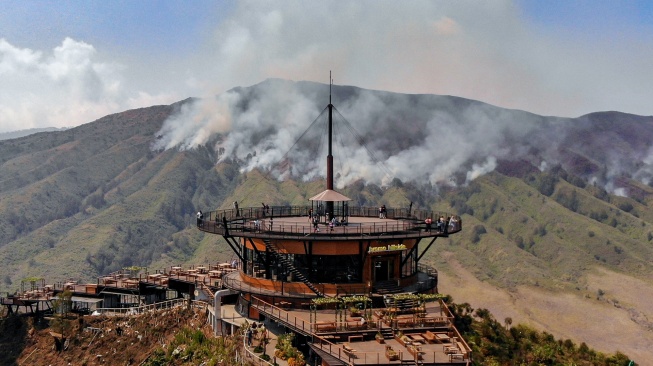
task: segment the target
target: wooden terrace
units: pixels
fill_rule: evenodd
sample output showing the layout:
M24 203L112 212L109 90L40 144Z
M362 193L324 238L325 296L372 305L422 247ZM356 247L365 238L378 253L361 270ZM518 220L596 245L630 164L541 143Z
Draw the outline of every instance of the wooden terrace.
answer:
M425 365L470 365L471 350L452 324L453 316L442 301L427 303L426 312L391 316L387 308L373 309L374 314L371 321L361 324L360 318L347 317L341 320L336 311L327 309L314 311L296 308L282 308L254 298L251 304L259 313L293 331L304 335L312 339L310 347L323 358L334 358L348 365L398 365L407 363Z

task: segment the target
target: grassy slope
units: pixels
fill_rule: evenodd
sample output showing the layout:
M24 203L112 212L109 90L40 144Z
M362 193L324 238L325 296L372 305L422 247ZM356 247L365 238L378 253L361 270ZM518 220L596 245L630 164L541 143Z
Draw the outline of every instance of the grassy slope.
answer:
M467 204L474 209L474 215L464 215L464 233L438 241L425 257L441 271L441 291L453 295L454 300L469 302L474 306L488 308L500 319L511 317L515 322L526 322L564 338L586 343L606 352L623 351L640 361L653 358L653 354L646 345L652 342L651 324L644 314L650 314L653 285L650 263L652 253L647 234L652 230L651 223L641 219L650 215L652 210L635 202L630 214L609 202L621 203L626 198L608 197L608 201L599 199L590 194L594 188L581 189L561 180L551 197L546 197L520 179L491 174L475 180L476 187L468 187ZM576 212L568 210L553 198L575 190L578 201ZM600 221L588 217L593 212L605 212L607 216ZM475 236L482 225L487 233Z

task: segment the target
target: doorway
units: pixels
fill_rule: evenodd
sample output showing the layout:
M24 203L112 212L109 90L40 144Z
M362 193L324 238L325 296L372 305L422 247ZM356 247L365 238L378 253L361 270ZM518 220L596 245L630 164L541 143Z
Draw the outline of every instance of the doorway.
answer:
M394 270L394 258L390 257L377 257L373 262L373 278L374 282L385 281L389 280L394 279L395 275Z

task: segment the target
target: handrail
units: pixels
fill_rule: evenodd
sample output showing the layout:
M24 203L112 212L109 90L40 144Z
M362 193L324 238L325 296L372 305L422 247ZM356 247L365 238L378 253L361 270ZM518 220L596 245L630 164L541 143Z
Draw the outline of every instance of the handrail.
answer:
M268 365L273 366L273 364L263 359L250 350L248 346L247 345L247 341L246 337L241 337L243 342L243 349L245 350L244 354L244 358L247 358L248 360L256 365Z
M283 323L288 328L303 335L308 336L312 335L315 323L306 322L294 316L290 316L289 312L277 307L258 298L253 297L251 302L252 306L255 306L259 312L265 314L270 318ZM348 358L343 347L325 340L318 336L321 342L328 343L330 348L326 351L320 344L320 348L326 352L339 359L343 360ZM336 352L332 349L334 348L338 351Z
M96 311L103 315L134 315L143 313L149 311L172 308L178 306L188 303L187 299L180 298L178 299L168 300L151 304L134 307L120 308L99 308L94 311ZM202 302L193 301L193 306L200 307L206 306L199 304Z
M311 323L305 321L296 317L292 316L286 311L262 300L256 297L253 297L251 303L254 306L261 312L268 315L270 317L282 322L289 328L306 336L310 335L312 331Z
M381 364L387 364L385 357L385 351L381 352L355 352L356 358L351 357L349 352L341 345L335 344L315 333L315 324L329 324L327 323L312 323L299 319L283 309L275 306L256 297L253 297L251 303L261 314L265 314L268 317L282 323L288 328L298 333L314 336L312 344L316 347L336 358L348 362L348 365ZM466 355L471 355L471 349L463 339L458 331L454 327L454 336L462 342ZM447 315L444 317L450 324L453 320L453 316L440 298L439 302L441 307ZM349 322L338 322L334 321L333 324L337 326L335 331L350 331L351 329L342 328L338 326ZM379 325L372 322L368 324L369 329L379 329ZM432 357L434 361L441 352L434 351ZM403 350L395 350L400 354L399 358L402 359ZM427 354L423 352L425 358Z
M218 210L204 213L204 219L198 221L198 228L203 231L223 235L238 233L245 233L249 236L255 237L259 236L264 237L271 236L285 238L290 238L300 236L314 235L319 238L351 236L382 235L389 238L410 236L423 237L442 235L446 235L460 231L462 227L462 221L459 215L451 215L447 213L425 210L388 209L385 218L399 220L379 223L359 224L347 224L332 233L328 230L323 230L319 233L314 233L313 224L307 221L303 223L286 223L275 222L271 227L266 225L256 226L252 220L285 217L307 217L311 206L274 206L269 212L259 207L253 208L240 208L237 214L235 209ZM436 231L434 222L432 232L423 231L426 227L425 218L454 217L454 221L450 227L447 221L442 232ZM347 217L378 217L378 208L364 207L349 207L347 211ZM342 217L339 207L335 212L336 217ZM322 225L327 222L321 220Z

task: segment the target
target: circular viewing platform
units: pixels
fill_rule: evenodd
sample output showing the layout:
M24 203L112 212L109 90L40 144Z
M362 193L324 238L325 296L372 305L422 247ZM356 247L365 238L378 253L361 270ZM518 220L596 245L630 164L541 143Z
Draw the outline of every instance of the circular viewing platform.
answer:
M271 206L267 209L261 207L220 210L203 213L203 219L197 219L197 226L202 231L229 237L246 237L268 239L295 239L308 236L312 240L344 240L373 237L418 239L432 237L441 237L461 231L463 222L459 216L441 212L422 210L394 209L388 208L383 216L377 207L348 207L346 213L335 211L336 220L332 222L323 214L318 216L317 224L309 218L310 206ZM432 221L430 226L425 222L429 217Z

